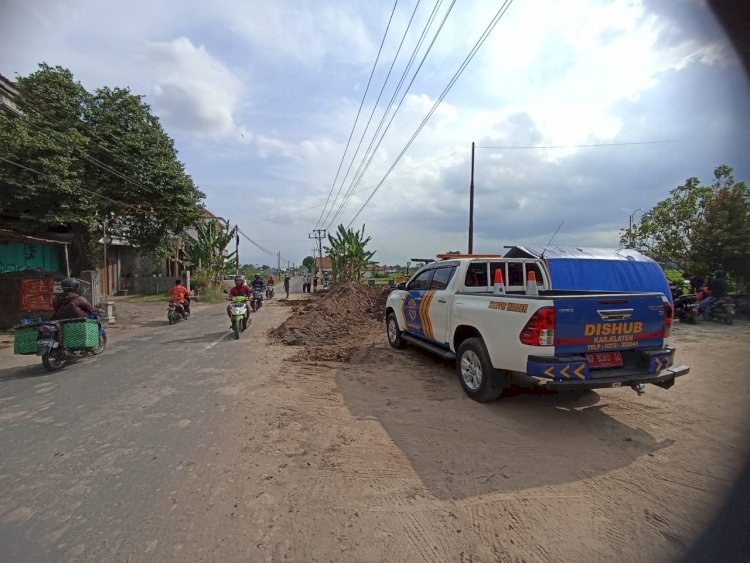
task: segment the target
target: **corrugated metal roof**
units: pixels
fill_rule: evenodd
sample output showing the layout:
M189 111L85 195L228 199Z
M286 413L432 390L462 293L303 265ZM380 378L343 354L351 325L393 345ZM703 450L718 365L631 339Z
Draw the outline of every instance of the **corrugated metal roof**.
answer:
M615 249L590 247L526 246L510 246L508 251L503 255L508 258L540 258L543 254L544 259L566 258L610 260L653 261L649 257L633 249Z
M8 230L0 229L0 242L18 242L30 244L42 244L65 245L70 244L67 242L24 235Z

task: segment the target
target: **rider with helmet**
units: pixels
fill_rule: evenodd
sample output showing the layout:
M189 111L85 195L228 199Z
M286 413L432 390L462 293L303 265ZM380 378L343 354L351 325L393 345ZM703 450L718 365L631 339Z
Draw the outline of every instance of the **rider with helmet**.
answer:
M53 302L54 312L50 320L56 320L82 318L86 318L88 313L94 314L98 314L98 310L91 305L85 298L80 295L80 281L75 278L66 278L61 281L63 294L54 295Z
M252 298L252 291L250 287L246 284L244 276L238 275L234 279L235 286L229 291L229 296L230 300L234 297L244 295L249 302ZM231 321L231 305L227 305L227 313ZM248 324L249 322L249 315L248 317ZM249 314L249 308L248 311Z
M261 291L262 292L265 288L265 284L261 278L260 274L255 273L257 274L254 275L254 280L252 281L250 285L251 285L252 289L257 289Z
M711 320L710 312L712 304L719 299L727 296L728 292L728 285L726 272L722 270L717 270L714 274L713 278L709 281L707 286L708 292L708 296L701 300L698 306L698 309L702 316L703 320Z

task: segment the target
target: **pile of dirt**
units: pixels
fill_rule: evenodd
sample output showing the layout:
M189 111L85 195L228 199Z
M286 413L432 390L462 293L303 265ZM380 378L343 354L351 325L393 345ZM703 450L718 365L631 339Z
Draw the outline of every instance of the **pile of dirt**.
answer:
M351 356L353 349L378 334L382 338L384 334L383 321L383 313L389 289L363 286L358 284L346 284L328 292L312 294L311 299L303 305L293 305L292 314L283 324L269 332L269 337L282 344L305 347L291 359L298 362L325 361L347 361Z

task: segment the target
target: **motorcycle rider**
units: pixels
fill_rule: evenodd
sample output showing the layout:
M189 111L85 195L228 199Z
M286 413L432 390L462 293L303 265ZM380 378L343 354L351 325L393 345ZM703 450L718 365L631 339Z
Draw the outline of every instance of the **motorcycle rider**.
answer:
M252 290L253 289L257 289L263 292L265 288L265 285L260 275L256 273L254 276L254 280L251 283Z
M244 276L239 275L234 278L235 285L229 292L230 301L233 297L244 295L249 302L252 298L252 290L245 282ZM231 322L231 305L227 305L227 313ZM247 313L248 317L245 324L249 324L249 308L247 308ZM230 324L230 329L234 328Z
M66 278L61 281L63 294L54 295L53 302L54 312L50 320L56 320L82 318L86 318L88 313L98 315L98 310L91 305L85 298L80 295L80 281L76 278Z
M702 299L698 305L698 309L704 321L705 320L710 320L710 312L712 303L728 295L728 283L726 277L726 272L722 270L717 270L714 274L713 278L709 281L707 286L708 292L708 296Z
M181 285L183 280L177 279L174 286L169 291L170 300L174 301L183 311L185 319L189 318L190 314L190 297L192 297L192 293L188 289Z

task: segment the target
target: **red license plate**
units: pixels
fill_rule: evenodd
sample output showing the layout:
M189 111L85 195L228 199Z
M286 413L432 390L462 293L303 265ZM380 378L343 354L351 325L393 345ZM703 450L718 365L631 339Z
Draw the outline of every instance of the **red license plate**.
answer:
M590 369L610 367L618 367L623 365L623 358L621 352L603 352L601 353L594 353L586 354L586 359L588 360Z

